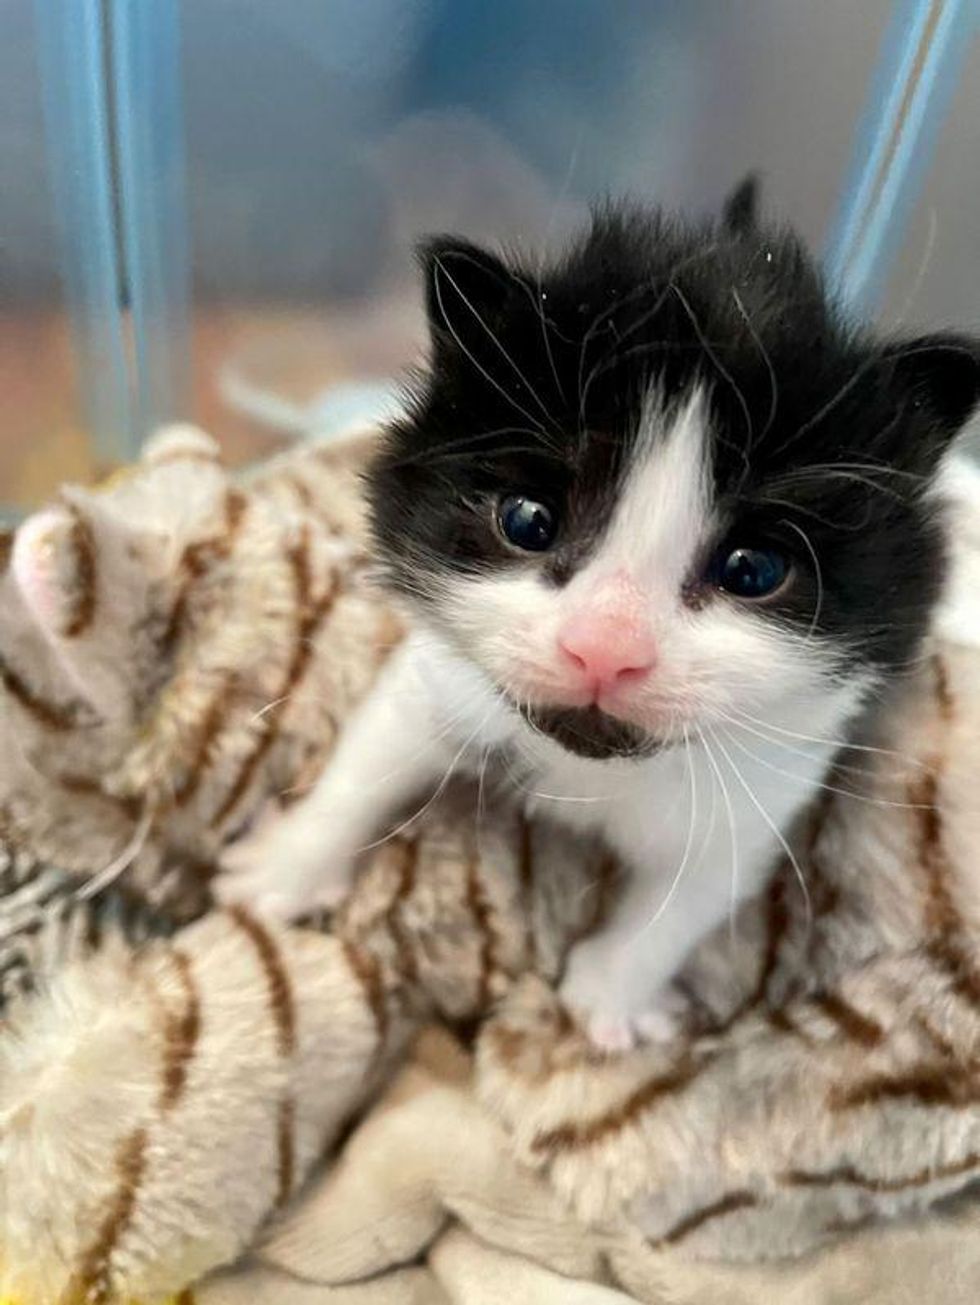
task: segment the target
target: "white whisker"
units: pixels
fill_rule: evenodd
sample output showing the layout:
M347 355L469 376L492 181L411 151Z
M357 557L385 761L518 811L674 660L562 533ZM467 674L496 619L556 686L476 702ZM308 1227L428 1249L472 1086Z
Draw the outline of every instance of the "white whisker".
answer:
M812 901L802 870L796 857L782 832L766 811L717 736L709 727L713 739L745 793L778 841L793 868L803 896L807 934L811 930L813 919Z
M927 231L923 255L908 293L890 329L897 331L903 326L921 288L935 248L938 226L937 208L933 205L929 207L927 221Z
M927 810L930 804L904 802L874 797L868 794L860 793L838 787L823 780L819 780L789 771L770 762L742 744L727 731L724 732L734 746L755 763L772 772L813 789L817 789L872 806L901 810Z
M270 712L289 701L293 694L287 694L272 700L251 716L249 720L249 724L257 724ZM308 641L312 644L314 640Z
M129 841L111 862L88 879L78 890L77 897L81 900L87 900L96 896L114 882L130 867L144 847L153 824L153 812L147 808L142 814Z
M700 250L679 260L670 270L665 287L651 308L645 312L622 333L618 335L612 348L606 351L593 369L583 388L583 376L587 346L602 323L636 299L649 292L659 282L651 281L641 283L623 297L616 300L597 315L583 337L579 355L578 374L579 407L579 425L583 427L586 398L594 376L613 354L618 353L626 341L655 317L662 307L671 291L671 286L677 276L689 266L713 254L718 247L716 241Z
M767 734L761 730L746 724L733 715L717 709L716 714L720 720L757 738L768 745L810 761L818 760L813 751L802 748ZM881 764L874 759L863 765L842 762L835 757L831 767L836 771L846 771L854 774L862 779L867 779L880 773L877 767Z
M759 441L763 441L774 423L778 407L778 385L774 367L769 354L764 345L745 307L737 288L733 284L732 289L732 296L738 310L745 323L768 372L771 393L770 406L766 422L758 437Z
M510 434L516 435L523 434L529 435L536 443L540 443L541 435L540 430L527 427L508 426L486 431L480 431L406 454L393 461L390 466L399 467L423 464L431 461L450 460L453 455L470 456L474 446ZM514 446L521 449L525 446Z
M691 754L688 734L685 730L684 739L684 750L687 763L690 797L689 827L685 846L680 863L664 897L651 917L644 923L637 936L641 935L657 923L669 906L678 888L688 866L693 845L696 826L697 806L697 795L696 774Z
M554 357L549 332L549 323L544 307L545 296L542 284L542 264L539 263L536 281L536 299L531 300L539 315L543 344L557 393L562 403L566 404L567 400ZM578 159L584 131L584 125L579 130L559 193L552 207L543 242L545 249L549 243L557 214L567 195ZM530 287L524 287L531 294Z
M696 728L706 757L718 783L726 809L728 818L730 842L732 850L731 877L731 886L729 916L730 940L734 946L735 940L735 918L738 893L738 854L737 829L731 797L723 776L701 727Z
M397 837L426 813L441 797L456 770L458 764L469 747L488 721L493 709L493 703L469 736L464 741L450 762L438 785L421 807L382 837L358 848L358 855L376 848Z
M892 749L860 744L846 739L839 739L810 735L787 729L762 720L744 711L733 707L732 711L735 716L778 735L822 746L842 748L865 753L895 757L921 767L925 763Z
M481 374L518 410L535 426L540 426L539 421L520 406L506 390L486 371L466 348L453 328L450 320L446 315L438 284L439 271L445 276L461 300L524 385L527 391L541 410L544 417L554 428L561 429L520 368L462 290L441 259L436 258L436 272L433 283L440 311L458 345ZM545 430L540 427L542 435L548 440Z
M754 427L749 407L742 391L729 370L724 366L704 332L688 300L678 286L672 282L669 287L684 309L703 349L712 364L732 390L739 404L745 421L747 443L750 448L754 440ZM739 451L744 460L746 474L749 470L748 452L742 447Z
M822 572L817 554L809 537L799 525L789 520L784 519L781 523L787 526L800 536L809 553L814 567L817 585L817 595L813 613L805 642L809 642L812 638L818 624L822 609L824 596L824 586Z
M608 796L565 795L549 793L538 790L527 790L530 795L543 800L561 803L571 803L586 804L607 803L612 799Z

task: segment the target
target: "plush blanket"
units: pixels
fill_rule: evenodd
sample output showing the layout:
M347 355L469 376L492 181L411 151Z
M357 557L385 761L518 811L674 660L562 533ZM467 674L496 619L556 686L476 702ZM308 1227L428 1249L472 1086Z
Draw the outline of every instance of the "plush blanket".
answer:
M0 888L0 1263L6 1297L23 1305L111 1301L651 1301L967 1301L980 1264L969 1186L980 1173L980 888L975 770L980 753L980 488L967 464L950 467L947 510L955 521L955 566L933 637L886 711L887 727L845 755L762 897L699 951L684 976L694 1013L678 1041L604 1059L592 1051L553 993L568 945L600 922L619 880L609 856L522 810L504 786L454 784L369 859L351 899L334 918L287 931L209 904L209 884L223 843L307 786L403 627L371 587L356 482L365 446L299 450L240 481L228 478L206 436L183 427L156 438L139 466L95 492L70 491L6 541L0 597Z

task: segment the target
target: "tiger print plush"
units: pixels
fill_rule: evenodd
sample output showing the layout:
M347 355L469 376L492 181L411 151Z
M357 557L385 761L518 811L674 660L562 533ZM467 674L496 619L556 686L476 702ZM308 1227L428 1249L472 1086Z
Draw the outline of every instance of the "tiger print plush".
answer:
M596 1273L653 1302L670 1256L734 1260L793 1255L865 1225L922 1212L966 1190L980 1174L980 809L974 784L980 753L980 476L954 463L946 483L956 562L934 636L890 714L888 731L847 755L765 894L694 958L685 977L695 1015L678 1043L602 1059L589 1048L551 990L569 944L596 924L618 884L610 858L512 807L505 795L452 787L407 833L379 848L346 907L323 929L275 930L244 912L209 909L208 885L220 846L253 819L269 819L315 776L341 723L400 635L401 623L370 588L356 480L366 446L299 450L243 479L229 479L207 437L184 427L156 438L137 467L95 492L71 491L6 541L0 597L0 888L0 970L6 1007L0 1037L0 1258L5 1292L24 1304L160 1298L243 1253L382 1083L420 1022L438 1017L475 1035L473 1099L505 1158L558 1201Z

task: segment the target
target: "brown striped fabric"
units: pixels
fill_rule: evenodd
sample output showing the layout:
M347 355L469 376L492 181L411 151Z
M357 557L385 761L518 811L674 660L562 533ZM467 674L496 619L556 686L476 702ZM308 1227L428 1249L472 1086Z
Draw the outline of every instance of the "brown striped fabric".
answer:
M73 582L69 595L69 608L63 630L64 637L70 639L76 638L87 631L95 620L97 597L97 545L92 526L73 505L69 509L72 521L69 539L72 552Z
M187 805L199 790L215 752L216 742L220 739L231 716L239 686L238 676L233 672L229 672L220 688L212 695L210 703L199 725L197 741L189 759L185 776L175 791L174 799L178 808Z
M277 1121L277 1190L275 1200L276 1207L280 1209L286 1205L293 1192L295 1177L295 1150L294 1139L295 1117L295 1104L292 1096L287 1096L280 1100Z
M706 1206L696 1210L682 1219L662 1236L657 1244L664 1247L676 1245L711 1221L722 1218L734 1212L759 1205L759 1199L755 1194L745 1191L731 1193Z
M667 1073L651 1077L625 1099L597 1117L579 1119L559 1124L537 1135L533 1140L532 1149L537 1152L584 1150L632 1125L660 1101L682 1090L693 1081L703 1066L693 1061L684 1061Z
M496 966L495 939L490 909L480 877L478 862L474 856L468 860L465 870L466 898L472 917L478 949L478 983L476 995L477 1009L484 1010L488 1008L491 991L491 978Z
M827 1187L839 1184L861 1188L874 1192L899 1192L971 1173L980 1168L980 1153L971 1153L950 1164L929 1167L910 1174L889 1178L877 1177L859 1172L852 1166L842 1166L835 1170L823 1173L810 1173L803 1171L790 1171L785 1177L785 1182L790 1185L806 1187Z
M83 723L86 714L82 704L76 701L57 703L46 700L31 687L26 678L0 656L0 682L6 694L37 722L43 729L63 733L74 729Z
M88 1305L103 1305L112 1299L111 1259L133 1216L146 1163L147 1133L139 1128L123 1141L116 1156L114 1166L116 1185L105 1215L98 1223L94 1236L82 1255L63 1305L75 1305L75 1301L84 1301Z
M307 539L304 535L303 543L289 552L289 562L294 576L296 611L296 629L293 650L277 695L262 715L258 741L240 766L228 791L211 820L212 826L220 826L236 808L276 740L282 719L313 658L317 630L328 616L336 598L336 585L328 583L325 594L314 600L311 594L311 578Z
M841 1030L843 1034L865 1048L869 1048L879 1045L885 1037L885 1032L879 1023L856 1009L839 994L831 993L821 993L813 998L814 1005Z
M228 914L238 928L246 935L253 947L265 979L270 1010L280 1055L286 1058L294 1053L296 1042L296 1005L288 970L284 963L280 948L272 932L242 906L229 908Z
M181 991L180 1008L175 1012L167 1012L164 1018L164 1052L160 1106L163 1111L171 1110L180 1100L186 1087L189 1068L193 1060L201 1029L201 1003L191 961L183 951L175 948L170 952Z
M383 1042L388 1029L388 1015L381 966L372 953L362 950L349 940L344 940L343 949L345 958L363 992L365 1003L370 1011L373 1019L379 1044Z

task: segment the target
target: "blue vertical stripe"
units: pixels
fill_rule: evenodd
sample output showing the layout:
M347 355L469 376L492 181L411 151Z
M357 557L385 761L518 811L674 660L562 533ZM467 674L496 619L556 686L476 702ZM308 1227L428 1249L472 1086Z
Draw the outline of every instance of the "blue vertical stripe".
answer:
M980 21L980 0L899 0L886 36L856 144L838 215L832 226L825 257L829 281L844 302L863 315L876 309L908 222L964 62Z
M109 463L125 460L133 454L135 435L120 297L121 278L115 237L110 154L105 89L105 56L99 0L35 0L47 160L77 372L78 392L85 420L100 460Z
M189 396L190 285L184 120L181 89L180 44L177 0L109 0L121 229L135 351L135 386L138 429L144 436L160 422L187 415Z

